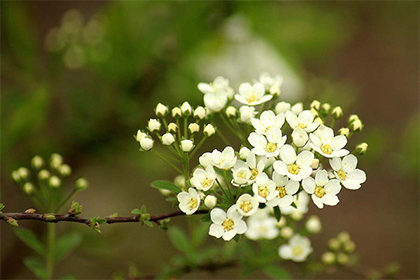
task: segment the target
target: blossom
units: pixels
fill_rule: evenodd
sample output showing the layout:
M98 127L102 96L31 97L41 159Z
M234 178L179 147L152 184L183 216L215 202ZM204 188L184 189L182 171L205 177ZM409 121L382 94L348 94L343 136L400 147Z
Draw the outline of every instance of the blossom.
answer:
M221 152L215 149L212 153L211 155L212 157L212 161L213 165L220 169L225 170L232 168L235 164L237 160L235 153L233 148L228 146Z
M169 112L168 107L160 103L158 104L157 105L155 109L155 114L160 117L163 117L164 116Z
M271 95L265 95L265 90L264 86L260 83L256 83L252 85L248 83L242 83L239 88L239 94L236 94L235 97L236 100L245 105L254 106L261 104L268 101L274 97Z
M167 145L168 146L173 144L175 140L174 136L170 133L165 133L162 137L162 143L163 145Z
M283 146L286 141L286 136L282 136L281 130L277 128L272 128L268 130L266 136L258 133L252 132L248 138L249 143L253 146L252 152L260 156L273 157L279 155L280 148Z
M191 182L192 186L199 190L207 191L213 186L216 179L216 173L212 166L207 166L205 169L199 168L194 171L193 176L191 179Z
M205 105L210 111L219 112L226 106L228 99L226 95L204 94L204 103Z
M148 126L149 130L153 132L154 131L158 131L160 129L161 125L159 121L155 119L150 119L148 123Z
M300 128L306 132L311 132L315 130L319 125L319 123L318 122L314 122L314 115L311 111L307 110L305 110L298 114L298 115L293 112L294 111L289 111L285 113L286 119L292 129Z
M308 255L313 251L310 240L306 237L302 237L301 235L297 234L296 234L289 240L288 244L283 245L280 247L278 252L281 258L285 259L289 259L296 262L301 262L305 261Z
M212 124L209 124L205 125L205 126L203 131L206 136L209 137L215 134L215 128Z
M276 103L278 104L276 106L275 109L276 114L285 113L290 110L291 106L291 104L283 101L283 102Z
M343 148L347 142L347 138L343 135L339 135L334 137L334 133L332 129L323 125L322 125L315 132L310 134L310 138L311 142L310 147L322 155L329 158L337 157L341 157L346 155L350 152Z
M246 232L247 228L246 223L242 220L242 216L237 210L236 205L232 205L228 210L227 213L220 208L215 208L210 212L210 216L213 223L210 227L209 231L209 235L213 236L217 238L223 238L226 242L234 238L236 234L242 234Z
M259 204L258 199L246 193L246 194L241 195L236 202L237 210L241 215L246 216L250 216L254 214L258 209Z
M293 143L298 147L303 147L307 143L309 139L308 135L302 128L298 127L293 130L292 135Z
M306 151L302 151L296 157L296 153L292 146L288 145L284 145L280 151L280 155L281 161L279 160L273 163L274 170L281 175L287 175L290 179L295 181L299 181L310 176L312 172L312 168L310 166L314 158L313 152Z
M283 227L280 231L280 236L286 239L290 239L292 237L294 232L292 228L288 226Z
M302 185L304 189L307 193L312 195L312 199L316 206L321 209L323 208L324 204L332 206L337 205L339 201L337 195L341 189L341 187L338 180L336 179L329 180L328 176L328 172L325 170L318 170L315 175L315 180L311 177L306 178L302 181Z
M237 109L235 107L231 106L229 106L228 108L227 106L226 113L225 111L227 117L230 118L236 117L237 113Z
M200 120L204 118L206 115L206 111L204 107L200 106L198 106L194 111L194 117Z
M273 210L269 207L262 209L258 209L257 212L248 218L247 223L248 230L245 232L245 236L249 239L253 240L266 239L271 240L277 237L279 233L279 230L277 226L277 221L274 217L270 216L270 210Z
M204 103L206 107L212 111L218 112L222 110L226 105L228 99L233 97L233 89L229 85L229 81L221 76L215 78L214 82L209 84L205 83L198 83L198 89L204 93Z
M290 180L285 176L281 175L274 171L273 176L273 181L276 187L276 196L272 197L267 203L267 205L272 206L286 207L291 205L293 202L293 195L298 191L299 187L299 183L296 181Z
M205 169L208 166L212 166L213 164L212 157L212 153L208 152L205 153L199 157L199 161L200 165L202 165Z
M240 160L238 160L235 165L232 169L232 176L233 174L232 184L236 186L246 185L251 177L252 173L248 166L244 161Z
M143 150L147 151L153 148L153 146L154 140L150 138L146 137L144 138L143 138L139 141L140 145Z
M197 133L200 129L200 126L196 123L190 123L188 126L188 130L189 130L191 134Z
M298 194L294 196L294 200L293 202L296 206L296 208L292 206L282 207L281 210L282 214L286 215L290 215L293 219L298 220L302 219L303 215L308 212L309 195L305 192L302 191L298 193Z
M257 177L255 182L252 187L253 193L257 200L261 203L266 203L268 200L277 195L275 183L271 180L269 178L266 173L262 173L257 176Z
M303 110L303 104L300 102L295 104L290 108L291 111L297 115L301 113Z
M351 154L346 156L341 160L340 158L336 158L330 159L330 164L334 172L336 178L343 184L345 188L352 190L356 190L360 188L362 183L366 182L366 176L365 172L359 169L356 169L357 163L357 157Z
M260 74L259 81L265 88L266 91L273 95L278 96L279 96L281 91L280 88L283 82L283 77L279 75L272 77L267 73L264 72Z
M192 108L190 104L186 101L181 105L181 107L180 108L183 115L187 116L191 115L192 111Z
M201 201L200 197L196 190L193 188L189 188L187 193L185 191L178 193L177 198L179 202L179 207L182 212L186 213L186 215L190 215L197 211L200 205L200 201Z
M285 119L284 114L279 114L276 116L273 111L269 110L267 110L262 113L259 119L255 118L251 119L251 122L257 133L261 134L265 134L272 128L276 128L280 129L284 123Z
M180 143L182 151L186 152L190 152L193 148L194 146L193 141L192 141L188 139L184 139L186 140L182 140Z
M241 106L239 110L240 114L240 119L245 123L250 123L251 119L258 113L256 112L254 107L245 106Z

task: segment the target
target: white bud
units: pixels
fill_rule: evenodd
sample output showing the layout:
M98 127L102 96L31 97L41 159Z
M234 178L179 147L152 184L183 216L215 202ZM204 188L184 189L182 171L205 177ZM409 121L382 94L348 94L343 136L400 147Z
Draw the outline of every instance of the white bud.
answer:
M161 127L161 123L156 119L150 119L148 123L148 129L153 132L155 131L159 131L160 127Z
M355 250L356 246L354 242L350 240L348 240L344 245L344 249L346 252L351 253Z
M89 185L88 181L84 178L82 177L80 178L75 181L75 187L77 191L83 191L87 189Z
M321 114L327 115L329 114L331 109L331 105L328 103L324 103L323 105L322 103L321 110Z
M319 112L313 108L310 109L310 110L314 116L314 117L318 117L319 116Z
M349 258L347 254L341 253L340 252L337 256L337 262L342 265L347 264L349 262Z
M138 130L136 136L136 141L140 142L140 140L147 137L147 134L142 132L141 130Z
M27 180L29 176L29 172L30 173L28 169L24 167L20 167L17 171L18 175L19 175L20 179L25 180Z
M178 128L178 126L174 123L169 123L168 127L168 131L171 132L176 132Z
M172 109L172 115L174 118L178 118L182 116L182 112L180 108L176 107Z
M197 133L200 129L200 126L196 123L190 123L188 127L189 130L191 134Z
M302 147L307 143L309 138L307 133L302 129L299 127L295 128L292 133L293 143L298 147Z
M351 114L348 120L348 123L351 123L355 121L355 120L359 120L359 119L358 115L354 114L352 116Z
M171 191L164 189L159 189L159 191L163 196L167 196L171 194Z
M318 168L319 164L319 159L315 159L317 158L313 159L311 166L312 169L314 169Z
M303 110L303 105L300 101L299 103L297 103L291 107L291 111L293 111L296 115L300 114Z
M290 110L291 106L291 104L284 102L280 102L276 104L275 110L276 114L285 113Z
M364 155L366 153L368 146L368 144L364 142L359 144L356 147L356 152L361 155Z
M153 139L149 138L144 138L140 140L140 145L143 150L147 151L153 148L153 143L154 143Z
M347 128L341 128L340 130L339 128L338 134L343 135L347 137L349 136L349 134L350 130Z
M71 170L70 166L66 164L61 164L63 165L60 165L57 169L59 173L63 176L69 176L71 174Z
M165 133L162 137L162 144L168 146L173 144L175 140L174 136L170 133Z
M174 180L175 185L177 185L179 187L183 189L186 186L185 177L181 175L179 175L175 177Z
M192 107L191 106L188 102L184 102L181 106L181 111L183 115L187 116L191 115L192 111Z
M338 240L343 244L344 244L350 240L350 234L347 232L340 232L338 236L337 237Z
M211 124L209 124L205 126L204 129L204 134L209 137L213 135L214 135L215 131L215 129L213 125Z
M318 117L318 118L315 119L314 122L317 122L321 125L324 123L322 119Z
M38 176L41 181L42 180L46 180L50 178L50 172L48 170L44 169L42 170L38 173Z
M52 168L56 168L62 164L63 162L63 158L60 154L56 153L53 153L51 156L50 160L50 164Z
M29 182L28 182L24 184L23 188L24 192L28 195L30 195L35 189L33 184Z
M289 216L293 219L297 221L301 220L303 217L303 213L299 211L295 211Z
M322 226L320 220L318 216L310 216L306 222L305 226L309 233L315 234L320 232L322 228Z
M32 166L36 169L39 170L44 164L44 159L43 161L42 157L38 156L34 156L31 161Z
M194 112L194 117L200 120L204 119L206 115L206 111L204 107L200 106L196 108Z
M212 165L212 154L209 152L207 152L205 153L199 157L199 163L205 168Z
M333 238L328 241L328 245L331 250L338 250L340 247L340 241L338 239L334 238Z
M343 115L343 111L341 107L339 106L335 107L332 111L332 116L336 119L338 119L342 117Z
M245 123L250 123L251 119L258 113L256 112L254 107L245 106L241 106L239 110L240 112L240 116L241 120Z
M20 177L18 172L17 171L13 171L11 174L13 179L16 183L19 183L20 181Z
M311 104L310 103L310 107L316 110L317 111L319 111L321 104L318 100L313 100Z
M50 187L55 188L59 188L61 184L61 180L56 176L51 176L49 180L49 183Z
M277 223L277 226L280 227L284 227L286 224L286 218L283 216L282 215L280 219Z
M186 140L182 140L180 144L181 144L181 147L182 151L186 152L190 152L192 150L194 146L193 141L192 141L188 139L184 139Z
M328 264L333 264L335 261L335 254L332 252L326 252L324 253L323 253L321 258L323 263Z
M287 226L288 227L283 227L280 231L280 236L286 239L288 239L292 237L294 232L293 233L293 229Z
M212 195L208 195L205 199L204 202L205 206L210 209L214 208L215 207L217 203L217 199L216 197Z
M250 154L252 153L250 149L246 147L242 147L239 152L239 155L241 159L247 159Z
M226 115L228 118L232 118L236 117L237 113L237 109L235 107L231 106L229 106L226 110Z
M155 110L155 114L159 117L162 117L166 115L169 112L168 107L160 103L156 106Z
M351 125L351 129L356 132L360 132L362 130L363 126L362 121L361 123L360 119L356 119L358 120L353 121Z

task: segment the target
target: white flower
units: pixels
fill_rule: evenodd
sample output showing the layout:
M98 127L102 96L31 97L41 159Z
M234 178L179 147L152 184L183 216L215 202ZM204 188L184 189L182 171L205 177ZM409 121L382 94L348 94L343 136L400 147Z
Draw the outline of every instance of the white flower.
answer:
M282 136L281 130L277 128L273 128L267 131L266 136L254 132L249 135L248 139L249 143L253 146L252 152L259 156L274 157L278 155L281 147L283 146L286 141L286 136Z
M204 118L206 115L206 111L204 107L200 106L198 106L194 111L194 117L200 120Z
M186 152L190 152L193 148L194 146L193 141L189 140L190 139L185 139L180 142L182 151Z
M312 199L316 206L321 209L323 208L324 204L331 206L334 206L338 204L339 200L337 196L341 189L341 187L338 180L334 179L330 180L328 178L328 172L325 170L318 170L315 175L315 180L311 177L306 178L302 181L302 185L304 189L308 194L312 194Z
M257 176L263 172L266 165L267 165L266 162L267 161L265 157L262 158L257 156L251 152L247 157L246 159L246 163L250 169L251 171L251 176L248 183L250 184L256 181Z
M256 213L248 218L247 223L248 230L245 232L245 236L249 239L253 240L266 239L271 240L277 237L279 233L279 230L277 226L277 222L275 218L269 215L270 207L267 207L263 209L258 209Z
M158 131L160 129L161 125L159 121L155 119L150 119L148 123L148 129L153 132L154 131Z
M168 145L166 146L172 145L175 140L174 136L170 133L165 133L162 137L162 144L164 145Z
M273 181L276 187L276 196L270 198L266 204L273 207L277 206L282 207L286 207L292 204L294 199L293 196L298 191L299 187L299 183L296 181L290 180L285 176L281 175L274 171L273 176Z
M263 103L268 101L274 97L271 95L265 95L265 89L263 85L259 83L254 83L256 84L252 85L248 83L242 83L239 88L239 94L235 94L235 99L239 101L240 103L251 106L255 106Z
M213 125L212 124L208 124L204 127L204 131L203 131L206 136L209 137L213 135L214 135L215 131L215 129Z
M143 150L147 151L153 148L153 146L154 140L150 138L146 137L147 138L144 138L139 141L140 145Z
M207 195L204 201L205 206L210 209L212 209L216 206L217 202L217 198L216 197L212 195L208 195L208 197Z
M201 201L200 197L196 190L193 188L189 188L188 192L183 191L177 195L177 198L179 202L179 207L182 212L186 213L186 215L190 215L196 212L200 205L200 201Z
M298 127L293 130L292 135L293 143L298 147L303 147L307 143L309 139L308 135L302 128Z
M246 147L242 147L239 152L239 155L241 159L247 159L250 154L254 154L251 151L251 150Z
M257 199L249 194L245 194L241 195L236 202L237 210L241 215L246 216L250 216L254 214L258 209L259 203Z
M253 193L257 200L261 203L267 203L268 200L271 199L277 195L275 183L271 180L269 178L266 173L262 173L257 176L257 177L255 182L252 187Z
M212 157L212 153L208 152L205 153L199 157L199 163L205 168L209 166L212 166L213 164Z
M155 111L155 113L157 116L162 117L164 116L169 112L168 107L160 103L156 106Z
M213 165L220 169L225 170L227 170L231 168L236 164L237 158L234 151L232 147L227 147L222 151L224 152L221 152L215 149L212 153L212 159Z
M357 163L357 157L353 155L346 155L343 159L337 158L330 159L330 164L334 172L336 178L343 184L345 188L352 190L356 190L360 188L362 183L366 182L366 176L365 172L359 169L356 169Z
M218 207L214 209L210 212L210 216L213 223L210 227L209 231L209 235L219 238L222 237L226 242L234 238L236 234L241 234L245 233L247 229L247 225L242 219L242 215L237 212L235 204L228 209L227 213Z
M321 222L318 216L310 216L307 221L306 220L305 226L309 233L315 234L320 232L322 228Z
M197 86L199 90L204 93L204 103L206 107L212 111L218 112L222 110L226 105L228 99L233 97L233 89L229 85L229 81L222 77L216 77L213 83L208 84L204 83L201 83Z
M301 113L303 110L303 105L300 101L299 103L297 103L290 108L291 111L297 115Z
M281 161L277 161L273 163L274 170L281 175L287 175L291 179L295 181L299 181L310 176L312 172L312 168L310 166L314 158L313 152L306 151L302 151L296 157L296 153L292 146L288 145L284 145L280 150L280 155Z
M295 234L290 240L288 244L284 245L282 245L279 249L279 254L281 258L285 259L289 259L296 262L301 262L305 261L308 255L313 251L310 240L308 238L300 236L299 234Z
M286 102L280 102L276 104L275 110L276 114L285 113L290 110L291 106L291 104Z
M309 196L307 193L302 191L298 193L298 194L294 196L294 203L296 206L296 208L292 206L285 207L281 209L282 214L286 215L290 215L294 220L298 220L302 219L303 215L308 212Z
M191 134L197 133L200 129L200 126L196 123L190 123L188 127L189 130Z
M198 189L199 190L208 191L213 185L216 179L216 173L213 168L212 166L207 166L205 170L200 168L196 169L193 174L193 178L192 176L191 181L192 186Z
M312 143L310 145L313 149L322 155L329 158L337 157L341 157L346 155L350 152L343 148L347 142L347 138L343 135L339 135L334 137L334 133L332 129L323 125L318 128L318 130L310 134L310 139Z
M269 130L273 128L277 128L279 129L283 126L285 119L284 114L279 114L276 116L273 111L269 110L268 110L266 111L265 111L261 114L260 119L255 118L251 119L251 122L257 133L262 134L266 134Z
M232 176L233 174L232 184L235 186L239 186L248 184L248 182L251 177L251 171L246 163L240 160L238 160L235 165L232 169Z
M229 98L225 95L219 95L209 94L205 94L204 97L204 103L207 109L208 108L210 111L215 112L219 112L226 106L228 99Z
M303 111L297 115L292 111L290 111L286 112L285 116L287 121L292 129L300 128L304 130L306 132L311 132L315 130L319 125L319 123L318 122L314 122L314 116L312 112L308 110L304 110L306 111Z
M227 117L230 118L236 117L237 111L238 110L234 107L232 106L228 106L230 107L227 107L226 112L225 112Z
M277 95L276 96L280 95L281 90L280 89L281 86L283 82L283 77L279 75L272 77L267 73L263 72L264 73L261 73L259 78L259 82L265 86L266 91L273 95Z
M245 106L241 106L239 110L240 114L240 119L245 123L250 123L251 119L258 113L256 112L254 107Z
M191 115L192 111L192 109L191 105L187 102L185 102L181 105L181 109L180 107L182 114L189 116L187 115Z

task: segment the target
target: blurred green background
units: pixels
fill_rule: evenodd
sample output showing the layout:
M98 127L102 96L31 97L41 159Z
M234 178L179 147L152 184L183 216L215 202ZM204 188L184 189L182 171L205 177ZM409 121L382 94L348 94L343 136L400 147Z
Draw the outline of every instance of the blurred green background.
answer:
M239 2L137 1L103 2L95 1L1 2L1 200L9 211L22 211L32 206L30 200L12 183L10 172L18 167L27 164L36 153L46 157L58 151L73 168L73 178L83 175L90 181L90 188L76 199L84 206L84 216L105 215L118 211L122 215L145 203L152 214L171 211L171 205L148 184L155 179L172 179L175 174L150 153L140 153L132 135L140 128L144 128L158 101L175 106L186 100L195 105L202 104L202 95L196 88L197 82L213 80L216 75L225 75L236 87L241 82L255 79L263 71L285 76L284 99L290 101L315 99L343 107L346 114L357 113L365 124L365 130L351 145L364 141L369 142L369 151L360 161L360 167L368 174L368 180L358 192L344 191L340 194L341 204L320 211L311 205L310 212L320 216L324 223L324 232L313 239L315 252L325 252L327 240L342 230L349 231L357 245L361 263L367 266L380 268L392 261L401 262L403 278L419 278L419 2ZM84 235L83 245L57 268L57 276L71 274L81 279L105 279L132 262L144 273L154 273L176 253L162 230L130 224L104 226L101 236L78 224L59 224L59 231L82 231ZM1 278L28 279L33 277L20 260L31 252L13 234L13 230L1 223ZM22 221L21 226L29 227L41 234L45 231L45 224ZM234 271L213 277L237 277ZM172 223L184 225L183 218L176 218ZM322 275L326 278L335 278L339 276Z

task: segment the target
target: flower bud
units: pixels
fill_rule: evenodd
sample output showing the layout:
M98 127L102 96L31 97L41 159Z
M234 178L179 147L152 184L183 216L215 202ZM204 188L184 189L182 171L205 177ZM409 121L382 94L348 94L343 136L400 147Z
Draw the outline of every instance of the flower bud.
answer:
M197 133L200 129L200 126L196 123L190 123L188 127L189 130L191 134Z
M35 189L33 184L29 182L28 182L24 184L23 188L24 192L28 195L32 194Z
M319 111L318 111L313 108L310 109L310 110L314 116L314 117L318 117L319 115Z
M319 159L315 159L317 158L313 159L311 166L312 169L314 169L318 168L319 164Z
M65 177L70 175L71 173L71 168L70 166L66 164L63 164L59 166L58 169L57 169L60 174L60 175Z
M358 115L354 114L352 116L351 114L349 118L348 119L348 123L350 124L356 120L360 120L359 119Z
M38 178L41 180L48 180L50 177L51 176L49 171L45 169L41 170L38 174Z
M235 107L231 106L229 106L228 108L227 106L226 113L225 111L227 117L229 118L233 118L236 117L237 113L237 109Z
M358 120L353 121L350 126L351 126L351 128L354 132L358 132L362 131L363 127L363 125L361 121L359 120L361 119L356 119Z
M293 233L293 229L291 227L285 226L287 227L283 227L280 231L280 236L286 239L288 239L292 237L294 232Z
M174 178L174 184L182 189L184 189L186 185L185 178L184 176L180 175L179 175Z
M155 131L159 131L159 130L161 126L161 124L158 120L154 119L150 119L148 123L148 129L153 132Z
M212 209L216 206L217 202L217 198L216 197L212 195L209 195L205 198L204 203L207 208Z
M321 106L321 103L317 100L313 100L311 104L310 105L311 108L317 110L315 111L319 111Z
M154 140L150 138L144 138L140 140L140 144L141 148L145 151L148 151L153 148L153 146Z
M333 238L328 241L328 245L331 250L338 250L340 247L340 241L338 239L334 238Z
M180 108L176 107L172 109L172 116L175 118L180 118L182 116L182 112Z
M158 189L160 193L164 196L167 196L171 194L171 191L164 189Z
M30 214L36 213L36 209L32 208L28 208L28 209L24 211L25 212L23 213Z
M215 134L215 129L213 125L211 124L207 124L204 128L204 134L208 137L209 137Z
M355 252L354 251L356 247L355 243L352 241L351 240L347 241L344 245L344 250L349 253Z
M329 103L325 103L323 104L322 104L321 108L320 113L325 116L329 115L331 111L331 105Z
M140 140L148 136L147 135L147 134L142 132L141 130L138 130L136 136L136 141L140 142Z
M29 177L29 173L30 173L28 169L24 167L20 167L17 171L18 175L19 175L20 179L26 181Z
M60 154L56 153L54 153L51 155L50 162L50 166L55 169L56 167L57 169L59 165L60 166L63 162L63 158Z
M169 123L168 128L168 132L176 132L178 128L178 126L174 123Z
M156 116L161 117L163 117L169 112L168 107L160 103L156 106L155 111Z
M240 116L241 120L245 123L250 123L251 119L257 114L254 107L245 106L241 106L239 112L240 110Z
M281 216L280 220L276 223L277 227L281 227L280 228L285 226L286 224L286 218L283 216Z
M61 184L61 179L56 176L51 176L49 180L49 186L52 188L59 188Z
M161 142L162 140L162 144L168 146L173 144L175 140L174 136L170 133L165 133L162 137Z
M275 110L276 114L285 113L290 110L291 106L291 104L284 102L280 102L275 106Z
M188 116L192 114L192 109L191 105L188 102L184 102L181 106L181 111L184 116Z
M247 159L250 154L252 153L250 149L246 147L242 147L239 152L239 155L241 159Z
M323 120L322 119L318 117L318 118L315 119L314 122L318 122L320 125L324 124Z
M299 211L294 211L291 215L290 214L291 218L297 221L301 220L303 217L303 213Z
M291 107L291 111L293 111L296 115L300 114L303 110L303 105L300 101L299 103L297 103Z
M359 144L356 147L356 152L360 155L364 155L366 153L368 146L368 144L364 142Z
M204 119L206 115L206 111L204 107L200 106L198 107L194 110L194 116L195 118L200 120Z
M20 177L18 172L17 171L13 171L11 174L13 180L17 183L21 182L20 181Z
M340 119L343 115L343 111L341 107L340 106L336 106L338 107L333 108L332 112L332 116L336 119Z
M322 226L320 220L318 216L310 216L306 222L305 226L309 233L316 234L320 232L322 228Z
M88 181L85 178L81 177L82 178L78 178L75 182L75 186L76 190L80 192L81 191L83 191L87 189L89 185Z
M350 240L350 236L348 232L340 232L338 236L337 237L338 240L343 244L349 241Z
M31 165L37 170L41 169L44 164L44 161L42 157L38 156L34 156L31 161Z
M18 227L18 224L17 220L13 219L14 218L7 217L5 220L9 225L14 227Z
M184 139L186 140L182 140L180 144L181 144L181 147L182 151L186 152L190 152L192 150L194 146L193 141L192 141L188 139Z
M335 261L335 254L332 252L326 252L324 253L323 253L321 258L323 263L326 264L333 264Z
M347 254L341 253L340 252L337 256L337 262L342 265L347 264L349 262L349 258Z
M341 128L338 130L338 134L343 135L347 137L349 136L349 134L350 130L347 128Z
M304 130L299 127L295 129L294 129L292 133L292 135L293 143L298 147L303 147L308 141L308 135Z

